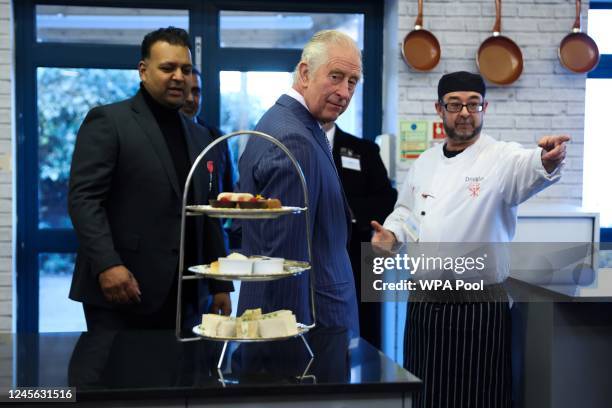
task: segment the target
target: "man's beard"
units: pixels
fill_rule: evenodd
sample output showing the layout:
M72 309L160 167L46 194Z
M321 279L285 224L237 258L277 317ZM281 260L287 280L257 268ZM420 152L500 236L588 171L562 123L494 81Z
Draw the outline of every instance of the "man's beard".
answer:
M458 134L454 128L450 128L447 124L447 120L443 120L443 124L447 137L455 141L465 142L469 141L475 137L479 134L483 126L483 122L481 122L479 126L474 128L472 132L468 134ZM457 126L457 122L455 122L455 126ZM472 124L472 122L469 123Z

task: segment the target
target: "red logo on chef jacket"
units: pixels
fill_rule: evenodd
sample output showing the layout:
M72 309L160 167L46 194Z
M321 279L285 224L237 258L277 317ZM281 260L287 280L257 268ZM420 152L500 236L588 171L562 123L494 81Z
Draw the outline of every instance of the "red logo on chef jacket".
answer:
M468 186L468 190L470 194L470 196L475 198L479 196L480 190L480 183L478 182L471 182Z
M433 139L436 140L446 139L446 134L444 129L443 122L433 122Z

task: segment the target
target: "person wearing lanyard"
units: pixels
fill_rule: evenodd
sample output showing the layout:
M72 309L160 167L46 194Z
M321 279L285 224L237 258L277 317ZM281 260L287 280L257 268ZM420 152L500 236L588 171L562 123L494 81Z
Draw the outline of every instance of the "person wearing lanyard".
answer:
M370 242L372 231L370 225L371 220L383 221L392 211L397 198L397 190L393 188L387 175L387 171L380 155L380 149L376 143L347 133L333 122L322 125L332 148L333 159L353 217L348 250L356 286L359 315L360 336L379 349L381 345L381 304L377 302L363 302L361 294L361 250L362 242Z
M438 101L434 104L447 135L445 142L428 149L414 162L403 184L396 207L382 225L373 221L374 234L371 243L384 247L399 242L507 243L511 241L515 235L517 206L535 194L559 180L569 138L565 135L544 136L539 140L537 149L525 149L518 144L498 141L481 131L488 103L485 99L486 87L481 75L462 71L443 75L438 84ZM424 389L415 396L415 407L507 407L511 406L510 315L507 295L501 285L509 273L509 266L500 258L485 281L486 285L481 293L465 295L454 293L452 299L429 291L411 293L404 339L404 366L424 381Z

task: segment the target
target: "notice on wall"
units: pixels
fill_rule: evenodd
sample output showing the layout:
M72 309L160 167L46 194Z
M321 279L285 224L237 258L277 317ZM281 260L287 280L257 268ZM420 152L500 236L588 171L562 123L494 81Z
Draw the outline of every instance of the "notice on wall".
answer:
M397 146L397 170L399 171L408 169L413 161L417 159L429 146L428 130L431 122L424 120L400 120L399 125L399 134Z
M432 125L432 142L437 143L438 143L442 141L446 138L445 128L444 130L443 122L439 121L441 122L433 122Z

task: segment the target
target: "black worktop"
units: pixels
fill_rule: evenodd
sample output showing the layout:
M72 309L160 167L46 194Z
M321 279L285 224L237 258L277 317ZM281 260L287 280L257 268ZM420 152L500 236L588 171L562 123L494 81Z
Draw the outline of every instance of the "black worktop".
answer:
M362 339L347 340L345 330L318 328L305 335L315 356L305 378L299 379L310 360L301 338L275 342L255 343L230 343L221 369L225 384L221 380L216 366L224 343L203 340L191 342L178 342L172 331L152 331L87 333L0 334L0 348L12 347L17 356L13 371L14 384L18 387L76 387L77 401L173 398L187 398L230 396L294 395L335 393L409 393L420 389L421 381Z

